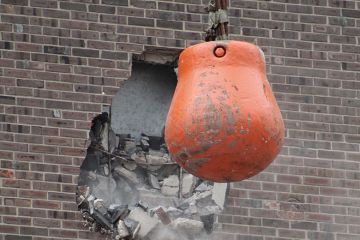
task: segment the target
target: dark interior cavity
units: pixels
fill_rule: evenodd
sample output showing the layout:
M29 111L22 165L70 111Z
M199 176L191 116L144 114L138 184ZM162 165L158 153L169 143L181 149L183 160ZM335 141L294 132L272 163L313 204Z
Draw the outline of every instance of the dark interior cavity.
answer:
M170 65L146 63L146 62L135 61L133 64L131 77L121 86L117 94L113 99L113 103L111 107L111 126L116 134L130 134L132 137L139 138L141 134L146 134L147 136L162 137L162 132L170 105L175 89L177 81L177 77L174 71L174 67Z

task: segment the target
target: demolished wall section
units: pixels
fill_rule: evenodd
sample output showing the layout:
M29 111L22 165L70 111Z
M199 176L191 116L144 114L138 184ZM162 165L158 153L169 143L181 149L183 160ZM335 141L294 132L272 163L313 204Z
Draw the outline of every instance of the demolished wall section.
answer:
M97 0L73 1L1 0L0 5L0 132L0 239L102 239L84 228L81 215L74 200L80 166L85 156L90 122L105 106L110 106L112 97L117 93L119 84L130 76L131 54L139 54L151 46L180 49L203 40L203 30L207 28L207 17L200 0L183 1ZM214 239L274 239L278 238L319 239L358 239L359 195L359 101L359 1L347 1L264 1L230 0L230 38L254 42L261 47L266 56L268 77L280 106L287 128L285 146L280 156L266 171L249 180L232 184L224 211L219 217L220 226Z
M166 146L163 139L155 139L144 134L139 138L135 138L128 134L117 134L110 128L110 116L105 112L93 118L90 133L90 142L85 159L80 167L80 174L76 194L76 202L87 227L90 231L97 232L107 235L112 239L150 239L167 240L171 238L188 240L205 238L216 229L217 216L224 207L224 202L227 192L228 184L220 184L204 181L186 172L170 159Z

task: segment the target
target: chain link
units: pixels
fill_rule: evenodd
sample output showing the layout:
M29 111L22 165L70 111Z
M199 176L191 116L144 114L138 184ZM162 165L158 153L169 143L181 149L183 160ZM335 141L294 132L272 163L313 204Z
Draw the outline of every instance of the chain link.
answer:
M228 6L228 0L209 0L209 4L206 8L209 14L209 25L207 30L206 33L205 41L227 40L228 38L228 16L227 12Z

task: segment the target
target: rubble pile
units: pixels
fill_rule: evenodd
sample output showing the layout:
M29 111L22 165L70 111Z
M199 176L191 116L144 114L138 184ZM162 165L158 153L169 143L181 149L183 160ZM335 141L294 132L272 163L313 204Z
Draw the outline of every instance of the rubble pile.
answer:
M86 221L85 225L90 230L110 235L112 239L193 239L197 239L213 231L217 213L221 211L225 200L227 184L221 184L204 181L186 172L170 159L163 137L148 136L144 134L136 138L127 134L115 134L111 129L108 114L102 113L93 119L90 134L91 142L87 150L87 155L80 168L80 173L76 195L78 207Z

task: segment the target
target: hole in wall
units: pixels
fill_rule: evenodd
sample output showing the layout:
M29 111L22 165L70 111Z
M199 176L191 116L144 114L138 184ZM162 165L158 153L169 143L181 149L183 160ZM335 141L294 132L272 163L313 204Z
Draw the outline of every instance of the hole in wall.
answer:
M140 55L133 56L131 77L122 85L113 100L108 112L104 112L93 119L90 134L91 143L88 148L86 157L81 166L77 194L77 203L87 226L90 230L110 235L112 239L155 239L160 240L179 239L184 240L207 239L207 234L211 234L216 224L216 215L223 208L228 185L204 181L188 173L171 160L164 142L163 129L172 98L176 87L177 77L174 71L177 67L176 63L179 53L171 50L151 48Z

